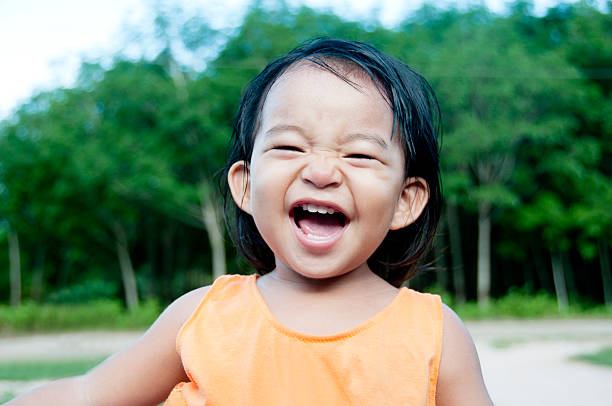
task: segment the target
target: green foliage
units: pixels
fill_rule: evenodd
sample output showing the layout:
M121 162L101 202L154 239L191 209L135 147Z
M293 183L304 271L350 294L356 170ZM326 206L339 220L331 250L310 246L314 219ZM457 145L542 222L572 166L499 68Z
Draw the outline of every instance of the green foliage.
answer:
M59 304L55 305L49 304L38 304L31 302L26 303L18 307L12 307L4 305L0 306L0 334L36 332L99 329L140 329L150 326L157 317L161 311L160 305L154 300L144 301L139 307L129 311L124 309L120 301L114 300L99 300L88 303L78 304Z
M63 304L71 304L84 303L102 299L111 299L115 297L117 292L117 286L109 282L95 279L87 280L80 284L74 285L56 290L49 295L46 300L48 303Z
M7 402L12 399L16 396L14 393L10 392L6 392L4 393L0 393L0 402L5 403L3 402Z
M118 227L125 232L125 243L141 289L165 301L211 281L211 251L202 218L203 201L218 201L215 175L223 164L233 119L244 85L269 62L308 38L325 35L367 41L423 72L435 88L443 110L442 167L445 198L459 207L460 247L466 264L448 264L462 272L473 296L474 248L477 207L493 220L493 264L500 264L492 276L494 295L525 283L551 292L549 251L567 251L572 266L581 272L568 271L568 288L601 303L601 249L609 250L612 239L612 85L608 72L612 59L609 37L611 16L586 3L559 6L540 18L532 15L528 3L515 2L509 15L498 16L479 6L463 11L425 5L394 29L383 28L376 20L349 21L337 15L279 2L272 7L251 6L239 28L230 31L212 29L204 12L193 14L157 5L152 38L141 37L143 49L152 44L158 54L135 61L118 54L110 67L84 62L76 87L40 93L22 105L14 116L0 124L0 269L8 269L7 230L15 230L20 240L24 296L56 303L82 303L91 298L114 299L123 293L117 248ZM532 308L516 312L547 314L551 304L537 295ZM8 298L8 280L1 278L0 300ZM229 255L230 272L241 271ZM187 67L185 60L199 61Z
M104 359L74 359L72 360L9 361L0 362L0 380L26 381L30 380L47 379L56 379L83 374L101 362Z
M601 365L605 366L612 367L612 347L606 347L594 353L584 354L573 357L573 359L582 361L586 361L597 365Z
M496 299L491 300L490 304L486 307L479 307L477 303L468 303L461 305L453 306L453 308L462 319L500 319L507 318L512 319L535 318L582 317L612 317L612 309L590 303L572 303L567 312L560 314L557 302L554 296L544 292L539 292L535 294L529 293L525 290L513 289L506 295Z
M541 292L534 295L515 290L500 298L492 300L488 306L483 308L474 303L469 303L456 307L455 310L462 318L469 319L504 318L528 318L559 317L559 312L557 303L554 297L546 293Z

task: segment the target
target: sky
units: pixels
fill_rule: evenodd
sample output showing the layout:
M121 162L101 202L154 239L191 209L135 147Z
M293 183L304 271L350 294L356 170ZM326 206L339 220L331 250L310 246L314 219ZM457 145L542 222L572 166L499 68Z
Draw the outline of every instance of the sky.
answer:
M2 58L0 65L0 120L7 118L14 109L38 91L73 85L82 60L94 60L108 56L124 48L125 42L121 29L126 25L136 25L145 20L150 0L0 0L0 54ZM422 4L422 0L289 0L290 5L304 4L311 7L329 9L346 18L362 18L372 14L373 10L378 8L383 25L391 27ZM215 28L229 27L238 25L250 0L174 0L188 10L197 7L205 10ZM504 0L436 0L435 5L455 4L461 7L484 3L494 12L503 13L506 7ZM534 12L541 15L551 6L558 4L560 0L534 0Z

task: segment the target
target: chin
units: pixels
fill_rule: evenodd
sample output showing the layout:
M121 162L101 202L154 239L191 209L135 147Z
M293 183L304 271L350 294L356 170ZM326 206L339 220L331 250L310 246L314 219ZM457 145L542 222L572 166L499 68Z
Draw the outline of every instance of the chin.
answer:
M294 273L302 277L310 279L317 279L319 280L333 278L346 275L362 267L359 263L355 264L351 261L347 262L329 260L332 258L314 258L302 257L292 258L288 261L284 261L277 256L276 259L276 269L283 268L287 271Z
M336 273L322 272L303 272L297 271L300 275L306 278L311 279L317 279L319 280L332 278L343 275L349 272L340 272Z
M333 278L341 276L348 274L354 270L354 268L344 269L339 269L333 270L333 268L328 265L321 265L323 266L311 267L302 267L290 268L295 272L300 275L306 278L319 280Z

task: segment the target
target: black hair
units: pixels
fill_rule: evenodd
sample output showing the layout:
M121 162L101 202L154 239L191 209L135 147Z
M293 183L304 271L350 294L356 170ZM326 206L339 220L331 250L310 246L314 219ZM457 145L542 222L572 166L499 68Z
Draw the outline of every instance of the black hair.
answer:
M222 189L226 219L229 232L235 245L262 275L275 268L274 255L261 236L252 217L243 211L234 203L227 185L227 173L234 162L241 161L250 162L263 104L272 85L290 67L301 61L309 61L331 72L350 84L354 84L345 73L347 69L340 71L337 67L355 67L364 72L369 76L390 106L394 116L393 136L398 132L405 155L405 177L420 177L426 181L429 189L429 199L423 211L417 220L405 228L389 231L381 244L368 260L369 267L378 275L396 287L416 274L421 260L434 237L442 205L442 195L439 176L439 158L438 135L440 131L440 110L433 90L424 77L407 65L364 43L331 38L318 38L299 46L266 66L247 86L234 123L231 151L220 181Z

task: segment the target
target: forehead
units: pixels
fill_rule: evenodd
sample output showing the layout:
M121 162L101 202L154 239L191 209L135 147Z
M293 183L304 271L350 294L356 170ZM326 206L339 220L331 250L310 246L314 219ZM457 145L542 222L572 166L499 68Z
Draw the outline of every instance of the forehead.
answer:
M322 80L327 84L334 81L336 86L344 85L360 92L365 96L373 98L375 102L382 102L391 108L386 96L381 91L383 89L378 87L366 71L356 64L350 61L338 59L327 59L320 61L321 65L309 60L303 60L296 62L290 66L276 79L265 97L264 104L268 97L281 89L285 90L287 86L300 87L309 87L305 82Z
M389 103L379 88L365 71L351 62L342 62L328 61L328 66L335 71L333 72L310 61L300 61L289 67L273 84L264 99L260 117L260 123L264 124L272 118L296 119L295 114L302 114L315 113L321 116L328 115L319 119L332 118L338 115L351 115L355 124L371 121L378 121L383 125L388 125L390 135L393 118L393 114Z

